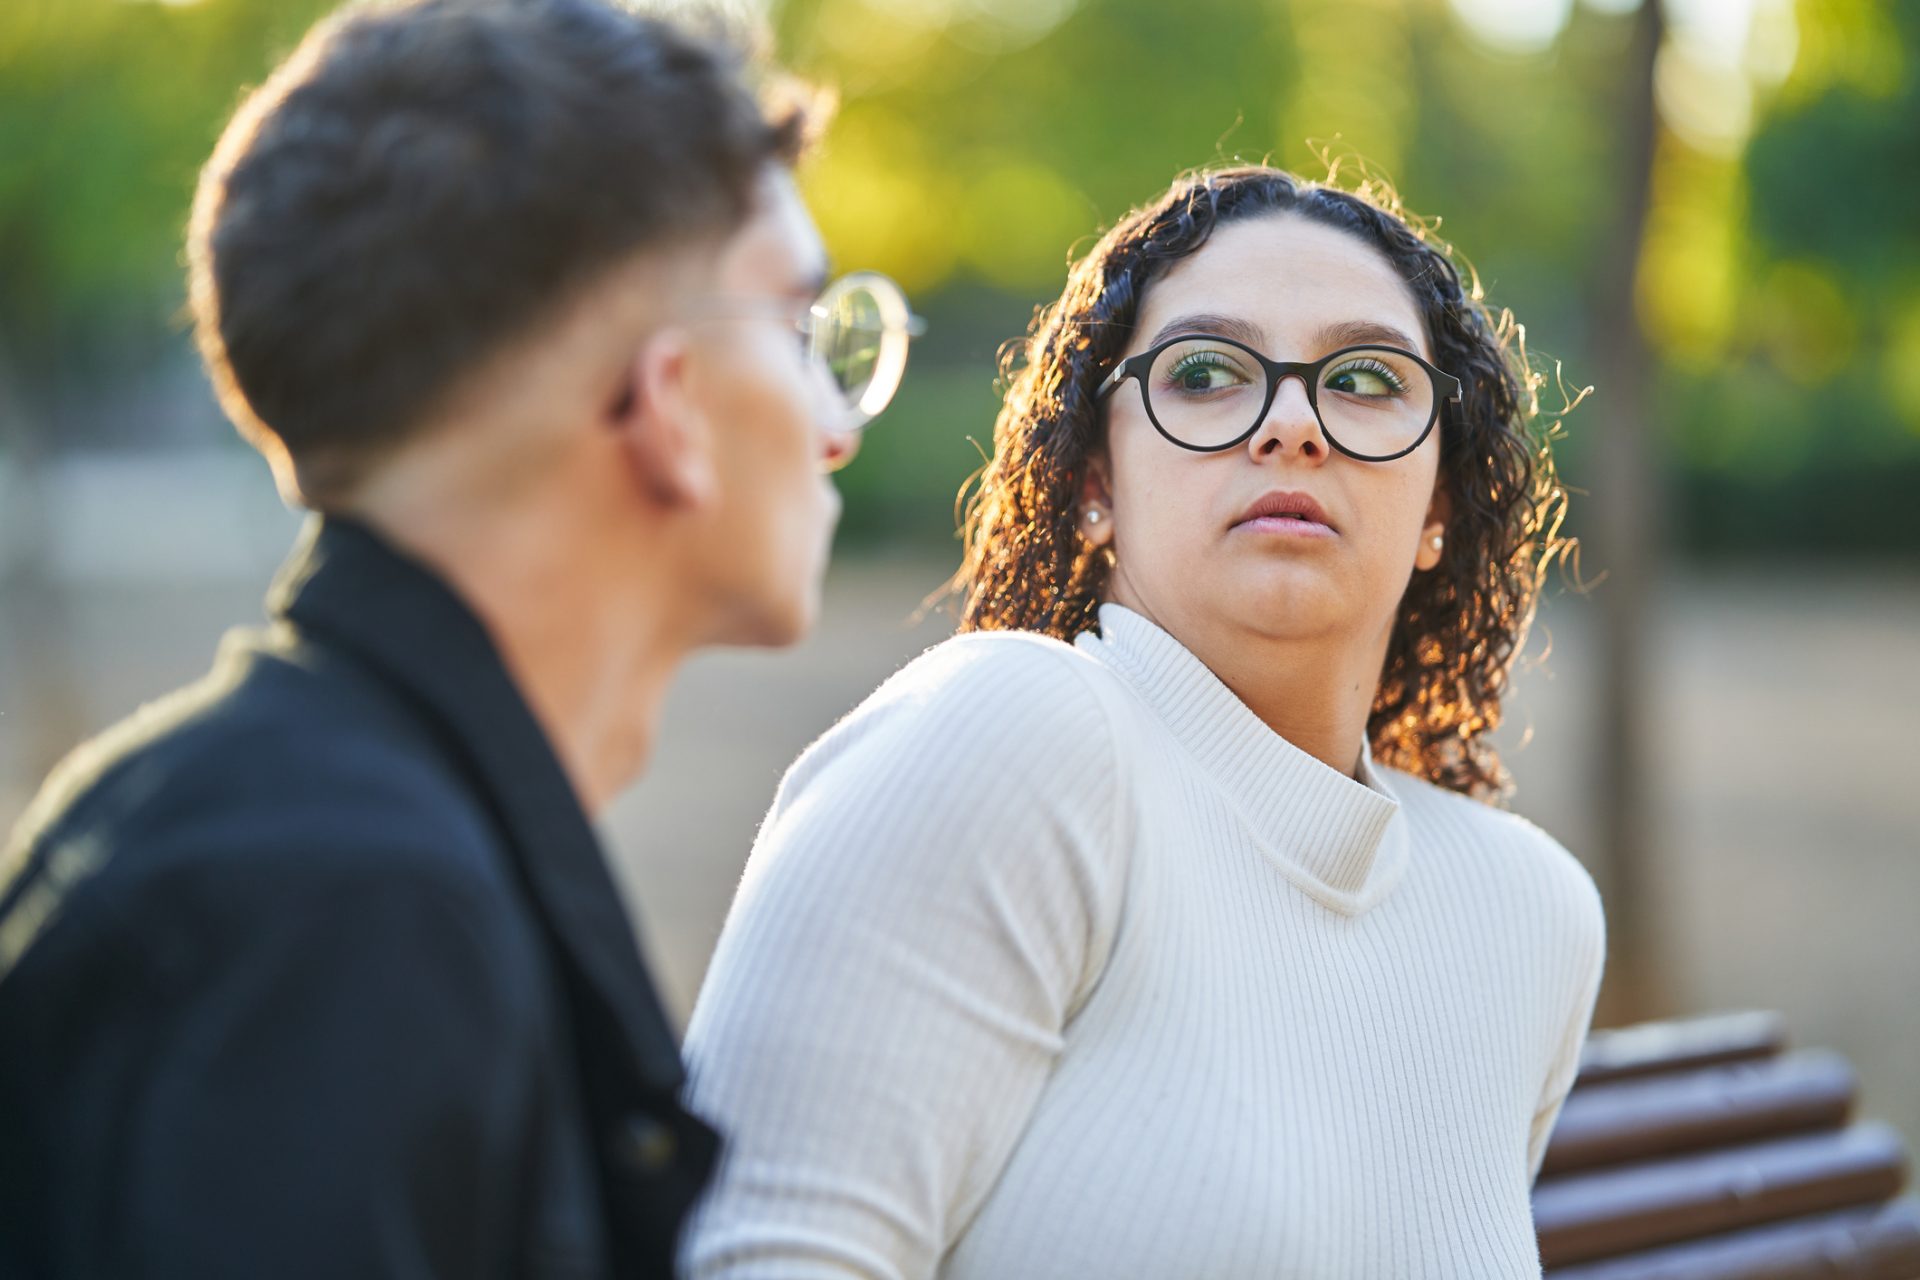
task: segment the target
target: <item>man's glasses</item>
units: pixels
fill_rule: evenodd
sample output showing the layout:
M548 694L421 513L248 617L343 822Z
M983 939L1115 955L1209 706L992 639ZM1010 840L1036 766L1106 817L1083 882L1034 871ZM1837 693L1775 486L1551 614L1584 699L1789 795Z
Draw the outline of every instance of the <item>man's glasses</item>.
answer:
M925 331L924 321L913 314L902 290L890 279L873 271L846 275L829 285L796 323L808 341L808 356L823 365L851 414L851 428L862 428L885 408L899 387L906 365L910 338Z
M1177 336L1122 362L1101 385L1096 397L1104 399L1129 377L1139 380L1144 407L1152 424L1169 442L1191 451L1212 452L1235 447L1251 437L1268 414L1283 379L1299 376L1329 444L1353 459L1388 462L1417 449L1438 419L1440 401L1460 399L1461 382L1413 353L1395 347L1371 345L1344 347L1312 362L1275 362L1240 341L1211 335Z
M800 304L777 299L734 296L711 297L684 318L688 320L717 319L756 314L788 318L802 337L808 361L823 374L845 415L836 428L849 433L862 429L889 404L903 378L911 338L925 331L925 321L913 314L904 293L890 278L875 272L856 272L833 281L799 315Z

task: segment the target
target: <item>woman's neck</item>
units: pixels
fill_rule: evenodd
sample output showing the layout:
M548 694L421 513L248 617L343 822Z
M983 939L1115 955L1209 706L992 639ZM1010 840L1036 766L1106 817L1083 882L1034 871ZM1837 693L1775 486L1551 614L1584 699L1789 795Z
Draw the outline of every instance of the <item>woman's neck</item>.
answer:
M1370 665L1350 651L1329 652L1328 646L1266 638L1235 638L1216 645L1202 639L1198 647L1177 636L1261 720L1289 742L1346 776L1356 775L1376 690L1381 655L1374 655Z
M1224 621L1205 625L1164 618L1115 591L1112 601L1142 615L1178 640L1275 733L1347 777L1356 777L1390 633L1383 633L1370 643L1357 643L1349 636L1275 637Z

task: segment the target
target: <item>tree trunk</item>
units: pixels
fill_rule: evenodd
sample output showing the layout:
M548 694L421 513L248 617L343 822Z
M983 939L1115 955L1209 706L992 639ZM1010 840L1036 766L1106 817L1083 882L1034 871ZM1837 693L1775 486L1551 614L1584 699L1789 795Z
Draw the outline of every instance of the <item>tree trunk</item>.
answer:
M1616 117L1622 127L1615 222L1591 283L1596 340L1596 473L1591 496L1593 545L1586 566L1605 575L1594 594L1600 626L1598 797L1604 856L1600 879L1609 917L1609 965L1595 1025L1613 1025L1670 1013L1669 961L1652 892L1657 802L1647 761L1650 625L1660 563L1664 507L1654 425L1649 416L1652 358L1637 319L1635 284L1648 208L1657 129L1653 82L1655 60L1665 32L1660 0L1644 0L1634 19Z

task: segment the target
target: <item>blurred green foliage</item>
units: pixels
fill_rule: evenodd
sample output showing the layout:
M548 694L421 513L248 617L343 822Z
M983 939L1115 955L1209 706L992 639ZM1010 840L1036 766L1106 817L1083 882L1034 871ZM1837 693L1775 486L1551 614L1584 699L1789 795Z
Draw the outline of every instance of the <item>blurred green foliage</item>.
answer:
M156 295L179 295L179 249L194 178L244 86L256 83L327 5L289 0L174 5L106 0L10 0L0 7L0 279L0 331L23 341L52 331L83 332L92 317L149 305Z
M1558 29L1517 42L1490 35L1467 0L1184 0L786 0L772 13L778 51L797 72L837 89L841 110L806 178L810 197L840 265L893 272L932 321L901 395L846 473L848 538L870 543L950 539L954 492L991 442L995 354L1060 287L1070 252L1187 167L1234 158L1267 159L1324 178L1330 160L1382 174L1477 267L1493 301L1515 309L1538 361L1579 388L1594 342L1588 300L1605 274L1635 271L1642 326L1659 359L1654 394L1680 539L1694 551L1742 554L1780 549L1920 556L1920 525L1906 518L1920 467L1920 4L1883 0L1724 0L1752 17L1715 45L1706 0L1669 3L1674 26L1656 75L1662 119L1645 243L1637 263L1600 260L1626 163L1611 116L1627 45L1630 0L1580 1ZM313 0L9 0L0 7L0 376L10 367L24 401L59 406L63 387L181 349L179 243L195 173L245 84L257 82L326 5ZM1562 471L1577 493L1591 448L1580 409L1568 419Z

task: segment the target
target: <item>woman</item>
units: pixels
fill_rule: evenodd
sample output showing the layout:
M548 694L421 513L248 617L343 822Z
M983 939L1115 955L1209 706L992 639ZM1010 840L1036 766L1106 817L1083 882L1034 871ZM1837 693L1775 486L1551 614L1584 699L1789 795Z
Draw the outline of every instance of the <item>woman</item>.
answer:
M1550 836L1486 803L1505 783L1488 739L1565 504L1535 425L1525 356L1446 259L1390 208L1265 167L1198 174L1119 223L1072 269L1063 298L1041 316L996 428L996 452L968 514L962 633L911 663L805 753L785 778L755 848L688 1031L692 1104L729 1134L730 1154L681 1256L693 1277L1195 1278L1538 1276L1529 1188L1575 1069L1602 973L1605 925L1591 877Z

